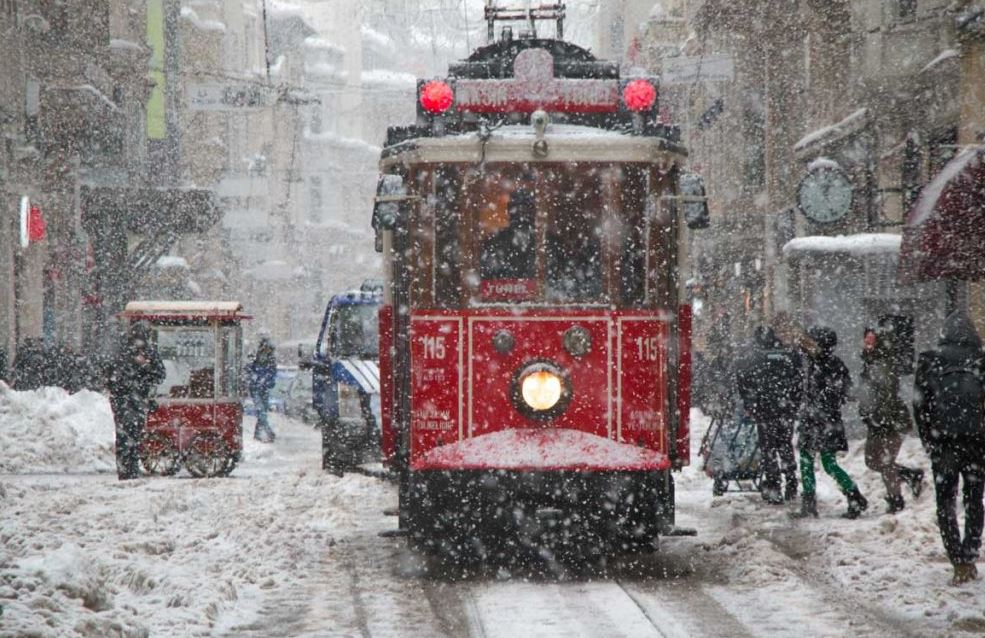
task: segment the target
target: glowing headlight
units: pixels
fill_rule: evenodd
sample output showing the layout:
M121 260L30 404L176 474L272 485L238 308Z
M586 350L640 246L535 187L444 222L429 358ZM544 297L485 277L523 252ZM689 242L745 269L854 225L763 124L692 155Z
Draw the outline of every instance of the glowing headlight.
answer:
M521 369L514 377L512 394L515 407L526 416L537 419L550 419L556 417L566 409L571 397L570 385L566 376L560 368L551 362L542 361L530 363Z
M540 370L529 374L523 377L521 383L521 394L524 401L530 408L539 411L545 411L554 407L561 399L563 387L561 378L550 371Z

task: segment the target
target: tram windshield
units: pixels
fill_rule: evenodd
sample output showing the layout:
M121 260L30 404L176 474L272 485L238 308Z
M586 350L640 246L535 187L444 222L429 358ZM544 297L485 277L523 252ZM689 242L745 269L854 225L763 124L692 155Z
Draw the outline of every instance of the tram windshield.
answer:
M504 303L521 302L597 304L638 300L645 259L643 217L647 178L643 169L599 164L547 164L528 167L513 165L488 165L482 170L471 168L454 177L461 180L461 188L444 188L440 190L460 199L448 207L462 211L462 229L444 229L439 208L436 221L436 294L441 304L442 289L455 270L441 260L447 254L449 262L457 261L457 251L451 249L461 237L464 253L461 259L468 295L474 303Z

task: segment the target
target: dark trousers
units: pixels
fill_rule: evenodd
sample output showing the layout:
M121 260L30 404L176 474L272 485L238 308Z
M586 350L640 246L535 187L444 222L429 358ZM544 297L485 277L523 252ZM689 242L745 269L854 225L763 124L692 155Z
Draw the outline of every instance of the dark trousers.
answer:
M983 499L985 492L985 446L979 441L958 441L952 440L936 449L932 455L932 467L935 479L937 519L946 553L952 564L974 563L978 556L985 517L985 505ZM961 479L965 520L964 538L962 540L956 513L956 501L959 478Z
M119 400L113 399L111 403L114 418L116 434L116 458L118 477L122 480L140 477L139 461L139 451L141 438L147 415L147 408L133 401Z
M764 492L769 491L779 492L781 485L781 475L788 491L796 492L798 480L798 469L793 444L793 437L794 427L791 420L783 418L756 418L756 422L761 455L762 477L761 488Z

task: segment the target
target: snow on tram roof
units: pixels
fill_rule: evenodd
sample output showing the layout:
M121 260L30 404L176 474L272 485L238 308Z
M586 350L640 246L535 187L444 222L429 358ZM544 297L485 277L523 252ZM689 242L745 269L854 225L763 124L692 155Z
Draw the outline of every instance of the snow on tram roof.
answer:
M674 160L688 154L682 146L661 137L634 135L618 131L580 125L551 123L542 137L547 144L547 154L537 156L532 152L533 144L539 137L532 126L521 124L507 125L494 129L485 144L476 132L451 134L438 137L419 137L384 149L381 165L385 170L387 165L404 162L491 162L584 161L607 162L652 162L658 160Z
M135 314L235 314L242 311L242 304L237 301L133 301L126 305L125 312Z
M586 138L621 139L641 139L640 137L631 135L618 131L583 125L550 123L546 130L546 137L554 136ZM493 130L492 137L536 137L532 126L525 124L512 124L502 126ZM475 132L447 136L451 139L466 137L475 137Z

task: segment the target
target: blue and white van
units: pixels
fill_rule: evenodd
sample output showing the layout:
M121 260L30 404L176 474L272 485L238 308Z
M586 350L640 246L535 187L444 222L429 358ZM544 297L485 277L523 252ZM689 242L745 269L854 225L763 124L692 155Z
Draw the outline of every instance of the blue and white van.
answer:
M328 303L311 360L312 378L312 399L322 432L323 468L341 474L345 468L358 464L379 451L380 421L379 325L378 314L382 299L381 291L374 286L364 285L361 290L335 295Z

